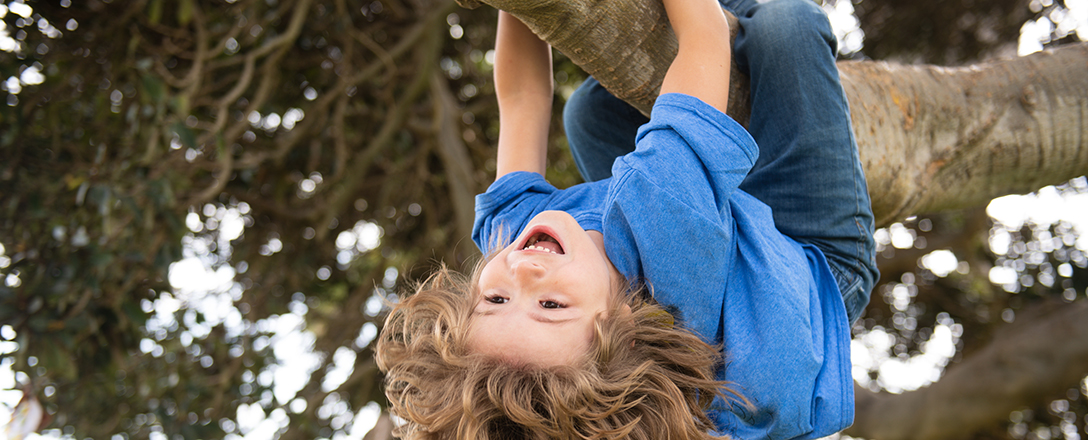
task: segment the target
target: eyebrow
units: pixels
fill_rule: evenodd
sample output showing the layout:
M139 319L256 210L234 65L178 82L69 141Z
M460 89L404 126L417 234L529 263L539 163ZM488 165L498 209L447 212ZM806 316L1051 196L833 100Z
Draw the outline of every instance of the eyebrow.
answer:
M530 313L529 315L533 320L544 323L551 324L559 324L574 320L576 317L560 319L551 318L539 313ZM474 309L473 314L484 316L489 316L497 314L494 309L481 311Z

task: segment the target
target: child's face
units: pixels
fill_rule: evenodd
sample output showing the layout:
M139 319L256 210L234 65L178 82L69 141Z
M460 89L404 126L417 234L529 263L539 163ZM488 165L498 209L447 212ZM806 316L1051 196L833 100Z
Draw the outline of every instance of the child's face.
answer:
M618 282L622 279L605 254L602 235L597 231L584 231L569 214L559 211L546 211L533 218L520 236L489 261L482 270L479 281L480 297L473 313L468 336L469 349L513 362L543 366L570 364L588 351L593 338L595 317L607 312L610 298Z

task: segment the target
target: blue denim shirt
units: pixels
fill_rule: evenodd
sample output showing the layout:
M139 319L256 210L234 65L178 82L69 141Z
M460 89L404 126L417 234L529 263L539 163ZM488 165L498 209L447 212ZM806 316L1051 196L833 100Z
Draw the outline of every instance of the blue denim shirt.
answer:
M722 344L724 361L717 378L732 382L737 391L753 404L749 407L717 400L709 413L720 433L740 439L821 438L851 425L854 413L848 323L840 291L821 251L782 235L775 227L769 207L737 188L757 158L758 150L749 134L729 117L690 95L668 94L657 99L650 122L639 130L635 151L616 160L612 178L559 191L536 173L513 173L502 177L477 198L477 215L473 238L482 249L505 244L492 242L497 235L512 239L533 216L548 209L569 211L583 228L602 231L609 260L627 277L646 280L652 285L655 299L677 315L677 320L711 344Z

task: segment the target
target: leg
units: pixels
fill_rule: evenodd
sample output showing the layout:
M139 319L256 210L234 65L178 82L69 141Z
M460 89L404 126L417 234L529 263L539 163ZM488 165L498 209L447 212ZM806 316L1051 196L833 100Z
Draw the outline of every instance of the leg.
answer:
M841 289L850 321L856 320L869 301L870 291L877 278L871 206L850 123L849 111L835 65L836 41L824 12L809 0L775 0L760 4L753 0L718 0L738 17L741 26L733 50L740 69L750 75L752 88L752 115L749 129L760 148L760 158L741 188L773 208L776 225L782 232L798 241L815 245L825 253ZM633 150L633 140L639 126L647 119L627 104L611 95L591 77L571 97L563 114L570 147L583 177L589 182L610 176L613 159Z
M564 108L564 126L572 154L581 174L586 181L600 180L611 176L611 167L614 159L634 150L634 141L638 128L649 120L645 116L625 102L615 97L601 86L598 81L590 77L579 87L567 102ZM756 0L718 0L725 9L739 15L755 6Z
M580 172L586 181L600 180L611 176L611 169L614 159L633 151L635 147L634 142L638 127L649 121L638 110L609 93L594 78L589 77L573 94L564 107L564 126L571 151Z
M741 30L735 43L735 56L742 71L747 70L751 79L752 114L749 129L760 148L760 157L740 188L769 205L773 209L776 228L796 240L818 246L825 254L842 291L850 320L856 320L868 302L871 288L878 276L874 261L873 220L868 192L851 126L848 106L835 65L836 41L824 12L810 0L775 0L753 6L739 15Z

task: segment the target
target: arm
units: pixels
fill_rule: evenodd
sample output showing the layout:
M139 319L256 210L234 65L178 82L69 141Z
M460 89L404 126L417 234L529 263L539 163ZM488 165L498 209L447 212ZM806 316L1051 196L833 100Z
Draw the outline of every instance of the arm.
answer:
M731 52L728 23L718 2L713 0L664 0L664 5L671 25L677 37L679 48L678 53L667 71L661 87L661 93L682 93L696 97L724 113L727 107L730 75Z
M500 132L497 151L497 179L510 172L527 171L544 174L553 92L550 46L541 40L518 19L504 11L500 11L496 40L494 77L500 117Z

